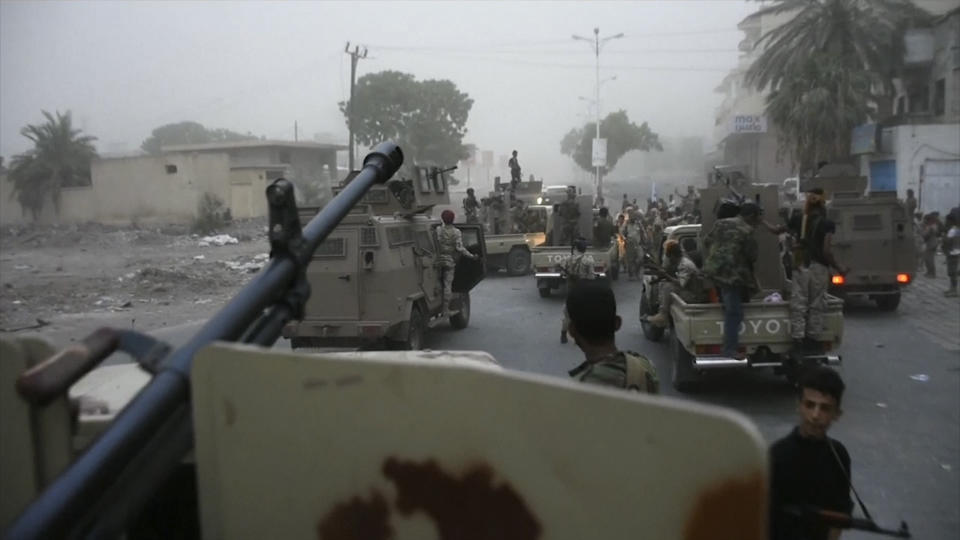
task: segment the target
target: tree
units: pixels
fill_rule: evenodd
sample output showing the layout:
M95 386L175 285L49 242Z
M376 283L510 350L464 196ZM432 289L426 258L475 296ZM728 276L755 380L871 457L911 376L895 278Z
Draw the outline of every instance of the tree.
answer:
M746 82L760 90L768 88L775 91L791 74L808 70L808 59L812 56L822 54L849 70L867 74L875 91L873 98L878 103L878 112L883 118L892 112L892 99L895 92L893 81L900 73L903 66L904 50L903 32L911 25L928 22L931 16L908 0L775 0L772 4L757 11L755 16L795 13L793 18L763 35L755 46L763 48L763 52L750 67L746 75Z
M874 111L871 105L870 74L863 71L852 71L843 66L839 59L823 54L812 55L799 69L782 80L778 88L767 97L767 112L773 122L778 126L781 150L789 154L794 165L802 173L813 170L818 162L842 159L849 155L852 129L866 121Z
M652 150L663 151L658 135L651 130L645 121L639 126L630 121L626 112L621 110L610 114L602 120L600 126L602 138L607 139L607 166L601 168L602 175L614 169L620 158L631 150L648 151ZM561 139L561 153L570 156L583 169L587 171L596 170L592 163L592 144L596 131L596 122L589 122L581 128L573 128Z
M90 161L97 155L93 142L97 137L82 134L81 130L73 128L70 110L63 114L57 112L55 116L46 111L41 111L47 122L36 125L28 125L21 129L21 134L35 143L33 149L13 157L10 165L9 180L14 183L13 195L17 196L22 207L30 210L35 220L43 209L44 201L49 197L53 200L55 212L59 213L61 187L90 185Z
M352 123L356 140L363 145L372 146L388 139L396 140L407 156L406 164L411 165L418 164L452 165L469 156L468 147L462 143L467 130L466 125L473 102L466 93L462 92L450 80L432 80L416 81L413 75L396 71L384 71L365 75L357 81L352 100L338 103L348 126Z
M190 121L184 121L176 123L167 124L154 129L151 134L141 145L141 149L153 155L161 155L162 146L204 144L208 143L253 140L258 138L250 133L244 134L221 128L209 129L196 122Z

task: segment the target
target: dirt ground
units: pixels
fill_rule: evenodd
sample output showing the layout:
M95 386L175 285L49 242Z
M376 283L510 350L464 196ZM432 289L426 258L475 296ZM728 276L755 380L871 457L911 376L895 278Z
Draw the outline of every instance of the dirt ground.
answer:
M266 233L266 219L236 221L219 232L237 239L235 244L202 246L203 236L190 234L186 226L168 226L161 228L110 227L96 224L48 227L3 227L0 231L0 333L39 334L59 347L79 340L101 326L130 327L145 331L206 319L249 280L266 260L269 249Z

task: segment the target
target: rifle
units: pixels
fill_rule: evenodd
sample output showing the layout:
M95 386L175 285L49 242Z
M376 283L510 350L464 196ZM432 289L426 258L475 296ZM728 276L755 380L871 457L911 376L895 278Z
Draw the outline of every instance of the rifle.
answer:
M301 229L292 183L281 177L268 186L270 262L185 344L170 354L152 337L129 331L100 330L85 340L89 346L83 358L56 356L25 373L16 385L28 401L49 398L49 392L65 389L117 349L140 348L138 362L155 376L117 416L108 428L25 509L6 533L4 538L27 539L118 536L193 446L190 394L190 374L194 354L215 340L270 346L280 337L281 330L288 320L301 318L310 289L304 272L318 246L374 184L386 182L404 162L401 149L391 141L382 143L366 156L361 172L305 226Z
M860 530L891 537L902 538L911 538L908 525L902 520L897 530L882 528L869 518L855 518L850 515L809 506L784 506L784 512L797 517L804 521L822 524L832 528Z

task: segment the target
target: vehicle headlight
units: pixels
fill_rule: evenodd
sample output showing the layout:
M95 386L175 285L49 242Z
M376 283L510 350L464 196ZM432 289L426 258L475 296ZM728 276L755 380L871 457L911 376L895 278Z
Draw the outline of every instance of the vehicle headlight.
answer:
M543 199L542 197L538 197L537 199L537 203L538 205L543 203Z

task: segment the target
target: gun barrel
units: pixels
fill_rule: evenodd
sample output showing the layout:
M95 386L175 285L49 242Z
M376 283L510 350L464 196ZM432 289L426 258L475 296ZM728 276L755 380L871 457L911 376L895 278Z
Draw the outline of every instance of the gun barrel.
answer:
M277 258L235 295L231 301L208 321L190 341L172 353L164 362L161 370L115 419L105 432L26 508L6 533L4 538L21 539L85 536L96 526L97 536L107 536L102 528L122 527L189 451L193 444L190 408L190 372L194 354L215 340L237 341L265 309L281 299L294 282L299 264L288 258ZM363 168L350 184L324 207L303 230L303 248L296 256L302 265L308 264L315 250L350 210L374 184L387 182L404 161L400 148L391 142L383 142L365 158Z

